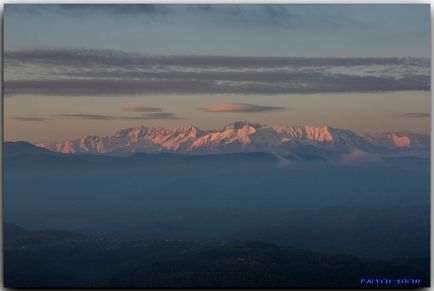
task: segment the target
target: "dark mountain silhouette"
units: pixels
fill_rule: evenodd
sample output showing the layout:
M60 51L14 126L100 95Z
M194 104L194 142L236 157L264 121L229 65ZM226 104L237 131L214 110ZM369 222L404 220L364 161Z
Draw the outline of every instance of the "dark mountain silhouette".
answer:
M42 287L49 288L104 287L115 288L176 287L180 288L211 287L223 288L238 287L254 288L263 287L280 287L284 288L311 287L361 287L360 282L361 278L418 278L422 284L412 286L429 286L429 258L412 258L386 261L362 259L352 256L324 254L254 241L236 241L224 243L197 243L185 241L136 241L122 242L77 235L64 235L68 232L27 231L26 234L9 232L5 239L5 286L11 288ZM44 234L47 238L44 244L37 243Z
M36 146L28 142L24 141L17 141L15 142L4 142L3 145L4 157L7 158L15 157L23 155L36 155L40 154L53 155L58 155L58 153L56 153L44 148Z

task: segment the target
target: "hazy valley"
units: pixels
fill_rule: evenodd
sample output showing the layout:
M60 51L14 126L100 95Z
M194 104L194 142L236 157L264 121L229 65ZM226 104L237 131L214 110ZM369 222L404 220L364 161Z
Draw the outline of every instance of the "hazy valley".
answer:
M56 152L24 142L8 142L4 144L5 188L5 221L26 228L29 236L20 236L17 245L15 236L6 233L6 257L23 258L9 262L9 269L25 271L33 266L24 257L29 256L50 270L54 265L44 259L45 248L53 246L66 261L73 250L85 253L77 257L81 264L88 264L86 257L107 256L108 251L115 256L113 264L125 264L126 270L119 270L119 281L108 279L113 271L99 265L97 274L73 282L77 286L174 286L178 276L188 279L179 286L205 286L214 282L212 275L222 267L237 270L235 277L222 273L224 286L246 286L253 284L255 276L246 279L246 273L275 273L270 280L279 286L306 286L325 285L327 272L338 272L336 268L355 268L353 275L347 274L342 286L359 286L352 280L368 270L385 270L396 277L410 268L416 277L427 278L423 270L415 267L428 265L429 246L429 152L419 139L414 148L391 145L375 146L365 138L351 136L357 141L338 143L335 134L332 141L317 141L319 134L312 140L305 137L294 137L287 153L249 152L198 154L182 154L167 152L131 152L122 155L110 153L68 153ZM173 284L165 277L159 281L159 272L172 264L175 259L192 270L205 269L203 282L179 269L174 272ZM316 280L310 281L301 274L290 277L286 270L295 264L299 268L310 268L319 274ZM154 281L145 282L131 273L130 266L138 265L155 274ZM31 286L48 284L42 271L29 278ZM147 265L133 259L137 252L143 253L143 261L153 254L161 260ZM82 233L79 237L58 240L50 233L55 228L55 235L71 232ZM276 257L286 257L278 265L281 271L273 271ZM212 257L215 252L226 254L216 262ZM60 277L52 286L61 287L63 281ZM165 251L172 254L172 258L163 259ZM327 262L328 266L318 265L318 260ZM363 153L359 147L369 145ZM336 287L337 281L330 280L330 284ZM258 262L263 267L252 269ZM208 262L205 268L201 264L202 260ZM14 283L15 274L8 277ZM358 157L349 159L356 152Z

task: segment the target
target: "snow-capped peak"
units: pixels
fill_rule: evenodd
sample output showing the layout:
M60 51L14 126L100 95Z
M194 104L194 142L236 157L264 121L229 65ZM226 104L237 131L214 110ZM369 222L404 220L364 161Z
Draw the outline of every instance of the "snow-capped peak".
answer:
M301 146L312 146L330 151L348 152L356 149L368 151L380 148L429 148L429 136L425 135L408 133L390 133L378 135L361 136L352 131L323 126L319 127L306 125L289 127L280 125L270 126L243 120L234 122L225 126L222 130L214 130L206 131L193 126L187 126L175 128L150 127L144 126L120 130L113 135L104 137L90 136L72 140L54 142L40 145L54 151L68 153L102 153L169 152L189 154L230 153L247 152L270 152L276 154L286 154Z

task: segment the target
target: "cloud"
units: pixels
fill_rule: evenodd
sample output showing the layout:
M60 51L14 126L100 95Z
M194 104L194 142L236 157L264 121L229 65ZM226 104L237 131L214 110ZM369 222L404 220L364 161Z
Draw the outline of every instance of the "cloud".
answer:
M356 149L347 154L342 155L342 160L341 162L345 164L353 164L363 162L370 162L380 160L379 156L375 154L368 153L359 149Z
M115 117L110 115L106 115L88 114L56 114L52 116L64 118L78 119L87 120L112 120L117 118Z
M176 115L177 114L164 112L160 112L158 113L151 113L143 114L142 117L144 119L182 119Z
M315 80L283 83L259 82L243 82L200 80L114 80L88 79L64 80L49 79L43 80L17 80L5 81L4 91L6 95L37 95L72 96L109 96L155 94L252 94L270 95L298 93L308 93L373 92L398 91L405 90L429 90L429 85L424 79L412 81L398 81L385 78L374 78L335 76L331 82L327 82L327 78Z
M86 120L98 120L102 121L113 120L140 120L163 119L169 119L167 120L181 119L177 115L173 113L163 112L159 112L155 113L146 113L139 116L117 116L109 115L87 114L57 114L51 115L54 117L71 119Z
M127 16L125 17L143 15L163 15L168 13L169 6L156 4L147 3L145 4L21 4L17 5L9 4L6 7L6 11L10 11L15 13L34 14L53 13L65 16L75 17L86 16L95 16L95 14L104 14L112 16Z
M128 4L18 4L5 4L5 11L9 13L44 16L52 14L64 17L86 17L109 16L115 19L122 19L128 17L142 17L145 21L164 22L178 18L182 20L199 18L204 23L214 24L223 22L249 26L256 25L261 26L265 25L280 28L296 28L310 26L323 28L333 28L351 25L359 27L365 23L353 17L349 17L344 13L331 5L321 6L316 4L313 10L311 5L283 4L171 4L155 4L151 3L133 4Z
M299 58L265 57L197 56L155 56L136 54L107 50L52 50L30 49L30 50L5 51L5 94L10 95L18 95L100 96L158 94L261 94L265 95L298 93L369 92L403 91L414 90L430 91L430 60L422 58Z
M32 116L29 116L25 117L10 117L9 119L22 121L35 122L40 122L49 120L49 118L38 117Z
M185 5L169 4L171 5L144 3L146 4L37 4L39 5L25 4L15 5L7 4L7 10L15 13L34 14L52 13L72 17L82 17L100 15L107 15L119 17L143 16L156 16L183 15L190 18L199 15L205 15L209 18L214 19L224 19L232 22L265 23L270 22L270 24L285 24L285 20L288 20L289 15L287 5L275 5L271 4L265 5L259 5L253 4L247 5L229 4L231 5L220 4L216 5L208 4L191 4ZM300 5L298 9L303 8Z
M24 49L20 50L9 50L4 52L4 57L5 63L27 63L44 65L45 64L50 66L55 65L79 67L83 65L105 66L140 67L171 67L175 66L192 68L279 68L287 66L300 67L335 66L345 67L371 65L401 65L414 63L421 65L429 66L429 59L422 58L323 58L283 57L251 57L229 56L194 56L184 55L180 56L172 55L162 56L152 55L148 55L112 50L80 49Z
M208 112L230 112L247 113L262 112L266 112L287 109L283 107L264 106L262 105L249 104L241 103L230 103L228 104L224 104L214 105L203 108L199 108L199 110L202 110Z
M113 15L135 16L145 14L145 15L166 14L168 13L168 5L163 5L147 3L148 4L72 4L68 5L60 4L56 5L58 10L62 10L66 13L75 14L80 14L87 13L91 14L96 13L105 13Z
M117 117L117 119L122 120L175 120L180 119L182 118L173 113L165 112L157 112L155 113L145 113L139 116L121 116Z
M162 111L161 108L153 107L127 107L122 109L123 111L136 112L158 112Z
M392 117L403 118L430 118L431 114L430 113L420 112L410 112L408 113L404 113L392 115Z

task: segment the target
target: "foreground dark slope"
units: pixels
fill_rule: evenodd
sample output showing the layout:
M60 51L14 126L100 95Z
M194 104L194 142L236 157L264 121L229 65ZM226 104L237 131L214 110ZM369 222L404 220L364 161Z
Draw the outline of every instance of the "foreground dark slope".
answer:
M223 243L197 243L182 241L139 241L123 242L89 237L71 232L56 230L31 231L12 225L5 225L5 253L4 266L6 287L22 288L27 287L138 287L330 287L360 287L360 278L416 278L421 280L421 286L429 286L429 258L419 258L383 261L363 259L351 256L328 255L253 241L239 241Z

